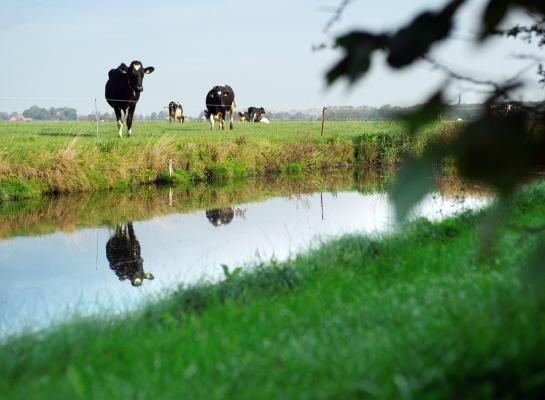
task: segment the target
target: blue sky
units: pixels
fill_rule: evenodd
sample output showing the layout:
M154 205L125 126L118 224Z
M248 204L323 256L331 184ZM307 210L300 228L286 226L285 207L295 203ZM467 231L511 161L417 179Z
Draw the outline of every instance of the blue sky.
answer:
M325 11L339 4L341 0L302 0L267 2L240 0L223 1L211 0L176 2L163 1L145 2L140 0L83 2L43 0L0 0L0 52L4 55L0 77L0 111L20 111L34 104L44 107L57 106L73 106L80 114L92 112L96 96L100 111L112 111L103 99L108 70L136 59L156 70L143 81L145 90L135 112L146 114L161 110L171 99L180 101L189 115L196 115L203 109L206 92L216 84L230 84L234 89L239 109L254 105L271 110L305 109L331 105L407 105L420 101L443 81L443 76L423 63L394 75L378 55L376 65L366 79L350 89L343 82L327 89L323 73L341 56L337 50L311 51L313 43L332 42L334 35L355 28L364 28L373 31L390 28L407 21L425 7L441 7L445 0L387 0L383 1L355 0L328 35L322 31L330 15ZM532 52L533 47L516 41L491 41L483 46L474 46L465 39L473 35L470 24L479 14L483 0L473 0L471 6L463 8L456 31L456 38L434 50L435 56L463 73L470 72L489 79L506 77L526 65L511 58L515 54ZM462 90L464 102L477 101L480 95L469 91L462 85L450 93L454 101ZM521 94L530 99L542 97L541 90L535 87ZM527 75L533 79L534 69Z

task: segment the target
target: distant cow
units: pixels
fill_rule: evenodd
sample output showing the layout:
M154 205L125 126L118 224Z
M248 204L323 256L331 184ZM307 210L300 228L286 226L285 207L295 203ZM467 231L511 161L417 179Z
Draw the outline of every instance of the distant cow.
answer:
M233 129L235 108L236 108L234 92L230 86L226 85L222 86L215 86L208 92L205 100L207 109L206 117L210 122L211 130L213 129L214 121L217 120L221 129L224 129L226 113L229 112L230 116L230 129Z
M181 104L173 101L171 101L168 106L169 112L169 122L176 121L183 123L185 119L185 118L183 114L183 108Z
M248 113L246 112L239 112L239 121L242 122L248 122L249 120Z
M264 117L266 113L264 108L262 107L249 107L247 112L248 114L249 122L258 122Z
M132 61L129 67L123 63L116 69L111 69L108 74L109 78L105 87L105 96L107 101L114 110L116 116L118 131L118 136L122 138L122 129L123 125L122 118L122 112L126 115L127 125L127 135L131 136L131 130L134 112L141 93L143 90L143 79L145 74L149 74L154 71L154 67L149 67L143 68L141 62L137 61Z

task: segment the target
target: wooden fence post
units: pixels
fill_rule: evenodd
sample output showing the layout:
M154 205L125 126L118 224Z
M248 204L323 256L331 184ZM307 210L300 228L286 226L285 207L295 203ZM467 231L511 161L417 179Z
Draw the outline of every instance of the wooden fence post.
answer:
M322 114L321 132L321 134L320 136L323 136L324 125L325 117L325 113L326 107L323 107Z

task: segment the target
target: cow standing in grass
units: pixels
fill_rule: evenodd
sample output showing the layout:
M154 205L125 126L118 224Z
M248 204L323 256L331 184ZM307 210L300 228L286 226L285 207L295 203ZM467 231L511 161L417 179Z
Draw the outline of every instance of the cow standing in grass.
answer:
M249 118L248 117L248 113L246 112L239 112L239 121L242 122L248 122Z
M210 123L211 129L212 130L214 126L214 121L217 120L220 128L224 130L225 122L225 118L228 111L230 115L230 129L233 129L234 123L234 117L236 105L234 92L230 86L225 85L223 86L214 86L208 93L205 100L207 109L206 116Z
M169 112L169 122L176 121L174 122L179 122L183 124L185 118L183 114L183 108L181 104L173 101L171 101L168 106Z
M263 117L265 117L266 113L264 108L262 107L249 107L247 112L248 116L248 121L251 122L260 122Z
M145 74L149 74L154 71L154 67L149 67L143 68L142 63L138 61L132 61L129 67L123 63L117 69L111 69L108 74L109 78L105 87L105 96L108 103L114 110L116 116L118 131L118 136L122 138L122 129L123 125L122 116L122 112L126 115L127 127L127 136L131 136L132 123L136 104L140 98L140 94L143 90L143 79Z

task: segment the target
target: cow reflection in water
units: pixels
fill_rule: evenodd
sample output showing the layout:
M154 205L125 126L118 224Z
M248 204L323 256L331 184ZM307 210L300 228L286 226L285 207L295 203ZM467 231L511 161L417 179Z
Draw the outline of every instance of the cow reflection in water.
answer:
M116 274L120 280L124 280L129 279L133 286L141 286L144 279L155 279L152 273L144 272L143 265L143 259L141 256L141 251L139 242L136 237L133 229L132 222L116 226L114 235L108 241L106 245L106 255L111 268Z
M206 210L206 216L210 223L216 227L229 224L233 220L235 213L234 209L232 207L223 208L217 209Z

